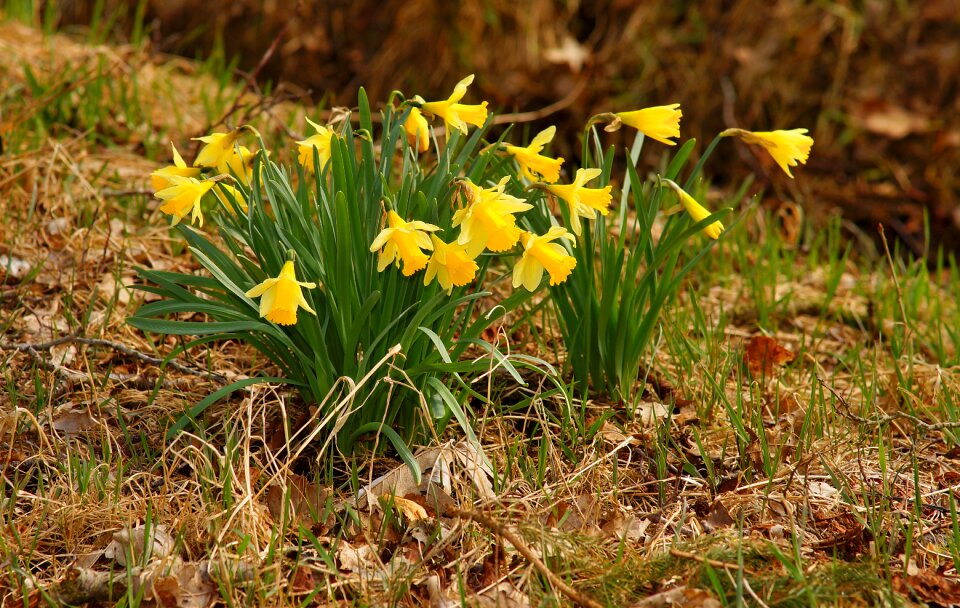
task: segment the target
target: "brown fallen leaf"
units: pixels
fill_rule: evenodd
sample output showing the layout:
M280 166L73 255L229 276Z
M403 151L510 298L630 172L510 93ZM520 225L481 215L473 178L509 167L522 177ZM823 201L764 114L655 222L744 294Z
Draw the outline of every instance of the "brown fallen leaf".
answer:
M412 500L405 498L385 494L380 496L379 500L382 507L386 508L392 504L394 509L396 509L407 522L413 522L429 518L424 507Z
M164 525L153 525L148 527L142 524L132 528L125 528L113 533L113 539L104 550L104 557L115 561L121 566L134 565L142 562L146 559L163 559L173 554L176 544L174 539L167 531Z
M330 513L324 518L325 509L327 498L331 493L331 489L312 482L305 477L295 474L290 474L286 479L286 495L282 486L278 483L271 484L266 493L265 499L266 505L274 520L279 521L284 513L285 500L289 502L290 516L296 522L309 525L329 522L334 516Z
M780 367L794 360L796 355L791 351L780 345L776 339L765 336L755 336L750 339L745 348L744 358L749 370L753 376L757 377L761 376L768 377L772 376L775 367Z
M940 606L955 606L960 605L960 583L947 577L930 570L923 570L914 575L894 575L892 583L895 590L902 595L914 598L925 604Z

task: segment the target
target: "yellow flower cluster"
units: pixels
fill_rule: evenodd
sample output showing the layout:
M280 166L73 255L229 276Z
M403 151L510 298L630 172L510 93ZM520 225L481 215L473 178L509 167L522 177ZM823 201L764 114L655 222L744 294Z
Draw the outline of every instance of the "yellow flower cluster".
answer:
M511 158L528 189L539 189L563 203L569 227L554 226L541 236L519 227L516 217L534 206L506 192L509 176L487 187L459 177L457 190L464 203L452 216L452 228L460 228L456 238L448 242L436 235L442 228L426 222L405 218L390 208L384 213L384 226L369 246L370 252L379 252L378 272L394 263L406 278L425 269L424 286L436 280L447 293L474 280L479 269L476 259L485 251L503 254L520 247L520 256L513 269L512 285L535 292L547 272L550 286L565 282L578 263L561 241L566 240L574 247L583 230L583 221L608 215L612 200L611 185L595 188L586 185L603 175L598 168L578 168L571 183L559 184L564 158L552 158L542 152L555 137L556 127L550 126L536 135L527 147L505 143L492 146L496 153ZM217 132L195 139L204 144L190 167L172 145L173 165L153 171L150 182L162 204L159 209L172 217L174 225L188 215L202 226L201 200L211 189L227 209L247 211L245 192L221 181L230 178L248 189L252 181L254 153L238 142L248 126L228 132ZM487 102L473 105L461 103L474 79L473 74L460 81L446 100L428 102L417 96L400 106L408 108L403 126L410 148L424 154L430 150L430 119L443 119L448 138L455 130L466 135L469 126L483 127L488 119ZM297 281L293 260L287 260L277 277L267 279L245 293L249 298L260 298L260 316L281 325L295 324L299 307L315 315L302 292L316 287L315 283ZM606 120L608 132L626 125L663 144L675 145L680 133L680 103L625 112L598 114L589 124ZM806 162L813 142L804 129L764 132L728 129L720 137L736 136L748 143L761 145L791 178L790 168ZM316 133L296 143L299 163L307 173L322 172L328 163L338 134L329 126L306 119ZM702 222L712 214L672 180L662 182L675 191L679 201L694 222ZM717 240L725 227L717 220L701 229L706 236ZM214 176L203 179L202 171L212 168Z
M173 164L159 169L151 173L150 182L157 198L163 201L159 209L162 213L170 215L174 226L190 214L192 223L203 225L203 215L201 209L201 199L212 190L230 212L238 207L245 212L247 208L246 198L238 189L226 183L218 183L224 179L231 178L249 188L252 179L254 152L236 142L249 127L242 127L226 133L216 132L193 140L204 143L192 165L188 166L174 145L171 143ZM201 180L204 169L213 169L212 176Z

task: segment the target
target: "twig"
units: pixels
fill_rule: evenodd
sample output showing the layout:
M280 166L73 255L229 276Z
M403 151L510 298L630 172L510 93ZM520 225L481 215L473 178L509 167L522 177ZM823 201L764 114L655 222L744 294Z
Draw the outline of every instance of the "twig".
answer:
M673 556L678 558L691 560L725 570L740 570L741 568L738 564L736 564L708 558L672 547L669 552ZM742 568L744 573L754 576L758 576L757 572L750 570L746 568Z
M124 374L108 373L105 379L121 384L129 385L140 390L153 390L159 382L162 388L182 390L188 390L190 383L184 378L173 380L152 378L142 374ZM69 368L44 358L40 353L30 347L19 351L26 353L41 367L60 376L67 382L68 386L91 380L91 376L82 372Z
M519 536L503 524L486 515L477 512L457 509L451 509L449 513L454 516L476 522L510 543L553 585L576 604L586 606L590 608L602 608L602 604L578 591L569 585L553 572L539 559Z
M15 350L21 352L34 352L48 349L54 346L69 343L75 343L93 346L107 347L150 364L164 367L164 360L147 354L117 342L101 339L85 338L72 334L43 343L0 344L0 350ZM229 382L223 375L193 368L172 360L165 365L186 374L195 375L223 384Z
M117 197L141 195L153 195L155 190L149 189L119 189L103 188L100 193L102 197Z
M549 116L573 104L585 89L588 82L588 79L581 79L573 90L565 97L545 107L533 111L505 114L501 114L494 117L493 124L499 124L529 122Z
M839 394L837 390L830 386L818 375L817 380L824 388L832 394L842 408L836 410L844 417L862 424L880 426L899 420L907 420L928 431L938 431L960 428L960 421L949 421L934 423L929 423L914 415L904 412L899 412L868 418L854 414L845 398Z
M41 343L28 343L12 344L0 343L0 350L11 350L28 353L36 360L39 356L38 351L47 350L55 346L70 343L74 343L97 347L105 347L150 364L164 367L164 360L147 354L120 343L102 339L87 338L70 334L56 339ZM165 365L182 373L198 376L226 385L228 381L223 375L190 367L170 359ZM128 382L143 375L129 375L111 374L111 379ZM77 374L84 375L73 370L66 370ZM60 367L50 362L46 360L48 364Z
M272 57L289 28L294 19L287 21L274 38L270 45L264 53L252 72L245 79L245 85L237 95L231 105L222 115L217 121L210 123L204 131L202 135L206 135L215 127L223 123L235 112L239 109L244 95L247 91L256 88L256 80L262 70ZM301 0L298 0L292 14L297 14L300 8ZM196 153L199 148L200 141L198 142Z

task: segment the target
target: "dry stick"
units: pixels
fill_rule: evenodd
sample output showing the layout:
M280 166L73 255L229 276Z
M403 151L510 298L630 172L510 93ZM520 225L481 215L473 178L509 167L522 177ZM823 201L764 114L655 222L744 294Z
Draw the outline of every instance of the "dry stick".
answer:
M92 346L106 347L153 365L163 366L164 360L150 355L117 342L101 339L87 338L72 334L42 343L24 343L16 344L0 343L0 350L14 350L20 352L26 352L32 356L38 355L37 351L46 350L52 347L68 343L75 343ZM172 360L165 365L186 374L199 376L226 385L227 379L223 375L193 368Z
M202 135L206 135L215 127L223 123L235 112L239 109L244 94L255 87L256 80L262 70L272 57L293 21L292 19L285 24L277 34L263 55L253 71L245 79L245 85L237 95L231 105L216 122L210 123L204 131ZM303 0L297 0L293 13L298 13ZM195 155L199 150L199 146L201 142L198 141L194 151Z
M692 553L680 550L672 547L669 552L673 556L682 559L687 559L695 561L725 570L740 570L739 565L708 558ZM757 572L744 568L742 572L754 576L758 576Z
M548 568L532 551L518 535L504 525L490 517L475 511L468 511L457 509L451 509L450 514L459 518L471 520L481 525L500 537L508 541L553 585L576 604L586 606L590 608L602 608L602 604L579 592L565 582Z
M950 421L935 423L929 423L914 415L904 412L899 412L868 418L854 414L845 398L835 389L827 384L818 374L816 379L825 389L831 393L843 409L836 410L844 417L862 424L880 426L899 420L905 419L928 431L937 431L960 428L960 421Z

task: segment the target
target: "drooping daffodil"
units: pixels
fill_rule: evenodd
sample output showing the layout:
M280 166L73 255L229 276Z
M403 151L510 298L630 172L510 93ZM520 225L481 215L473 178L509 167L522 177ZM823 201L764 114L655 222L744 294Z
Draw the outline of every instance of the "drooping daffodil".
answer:
M171 215L173 219L173 225L177 224L188 214L192 212L191 223L198 222L202 227L203 219L200 204L202 198L217 182L213 180L201 181L191 177L170 176L170 186L156 192L156 197L165 202L159 208L161 212Z
M674 190L678 196L681 204L694 221L698 223L709 217L712 213L673 181L668 179L661 180ZM703 234L715 240L719 238L720 234L725 230L722 222L716 221L703 228Z
M610 185L600 188L586 188L585 184L602 175L602 170L595 168L579 168L576 174L573 183L564 185L553 184L539 186L567 203L573 231L578 237L582 232L582 225L581 218L595 219L598 211L604 216L609 213L609 206L612 200L611 189Z
M530 292L536 291L539 287L545 270L550 275L550 285L557 285L565 281L576 266L576 259L561 245L552 241L562 238L569 240L575 244L575 238L563 227L554 226L550 228L546 234L540 236L524 231L520 237L520 241L524 248L521 258L514 267L512 282L514 288L522 285Z
M806 134L808 130L804 128L800 128L788 130L778 130L767 132L756 132L733 128L722 132L720 136L738 136L746 143L761 145L790 178L794 177L790 168L807 162L814 140Z
M402 274L407 277L422 269L427 265L429 258L422 250L432 250L433 245L427 233L439 230L437 226L420 221L406 221L394 211L387 211L387 226L376 237L370 247L371 253L380 250L378 265L378 271L382 271L394 260L399 267L402 261Z
M159 191L172 185L171 177L199 177L201 170L199 167L190 167L186 164L173 143L171 141L171 146L174 164L158 169L151 173L150 179L151 186L155 191Z
M515 214L529 210L533 206L520 199L504 192L509 176L505 176L495 187L482 188L465 178L461 182L468 204L455 212L452 218L452 226L461 228L457 243L465 246L469 256L474 258L486 248L494 252L503 252L515 246L520 237L520 228L516 226Z
M413 107L403 125L406 133L408 143L412 148L416 148L421 153L426 152L429 148L429 125L419 108Z
M647 137L668 145L677 145L669 138L677 138L681 135L679 125L682 114L679 102L670 105L656 106L633 111L615 113L616 117L625 125L635 128Z
M297 321L297 311L300 307L312 314L316 314L304 297L303 289L312 289L316 287L316 283L297 281L295 269L293 260L287 260L277 277L266 279L245 293L248 298L260 298L259 310L260 317L281 325L294 325Z
M419 109L424 115L440 117L444 120L448 136L455 129L466 135L469 125L480 127L485 123L488 113L486 100L480 104L470 105L458 103L466 94L468 86L475 80L472 74L458 82L448 100L425 102L417 96L414 100L420 103Z
M474 278L479 267L473 258L469 256L466 250L466 246L456 242L446 243L434 234L430 235L433 247L433 252L427 265L424 280L424 285L429 285L435 277L443 289L449 294L454 286L459 287L467 284Z
M524 147L505 144L504 149L509 155L513 156L520 168L522 174L531 181L541 180L548 183L552 183L559 180L561 166L565 162L563 158L551 158L540 154L546 144L552 141L556 131L556 126L550 126L535 136L529 145Z
M316 148L321 171L331 157L331 144L332 140L335 135L333 129L315 123L306 117L307 122L315 129L316 133L304 140L296 142L298 146L298 161L308 173L314 173L316 169L314 166L314 156L313 149Z

